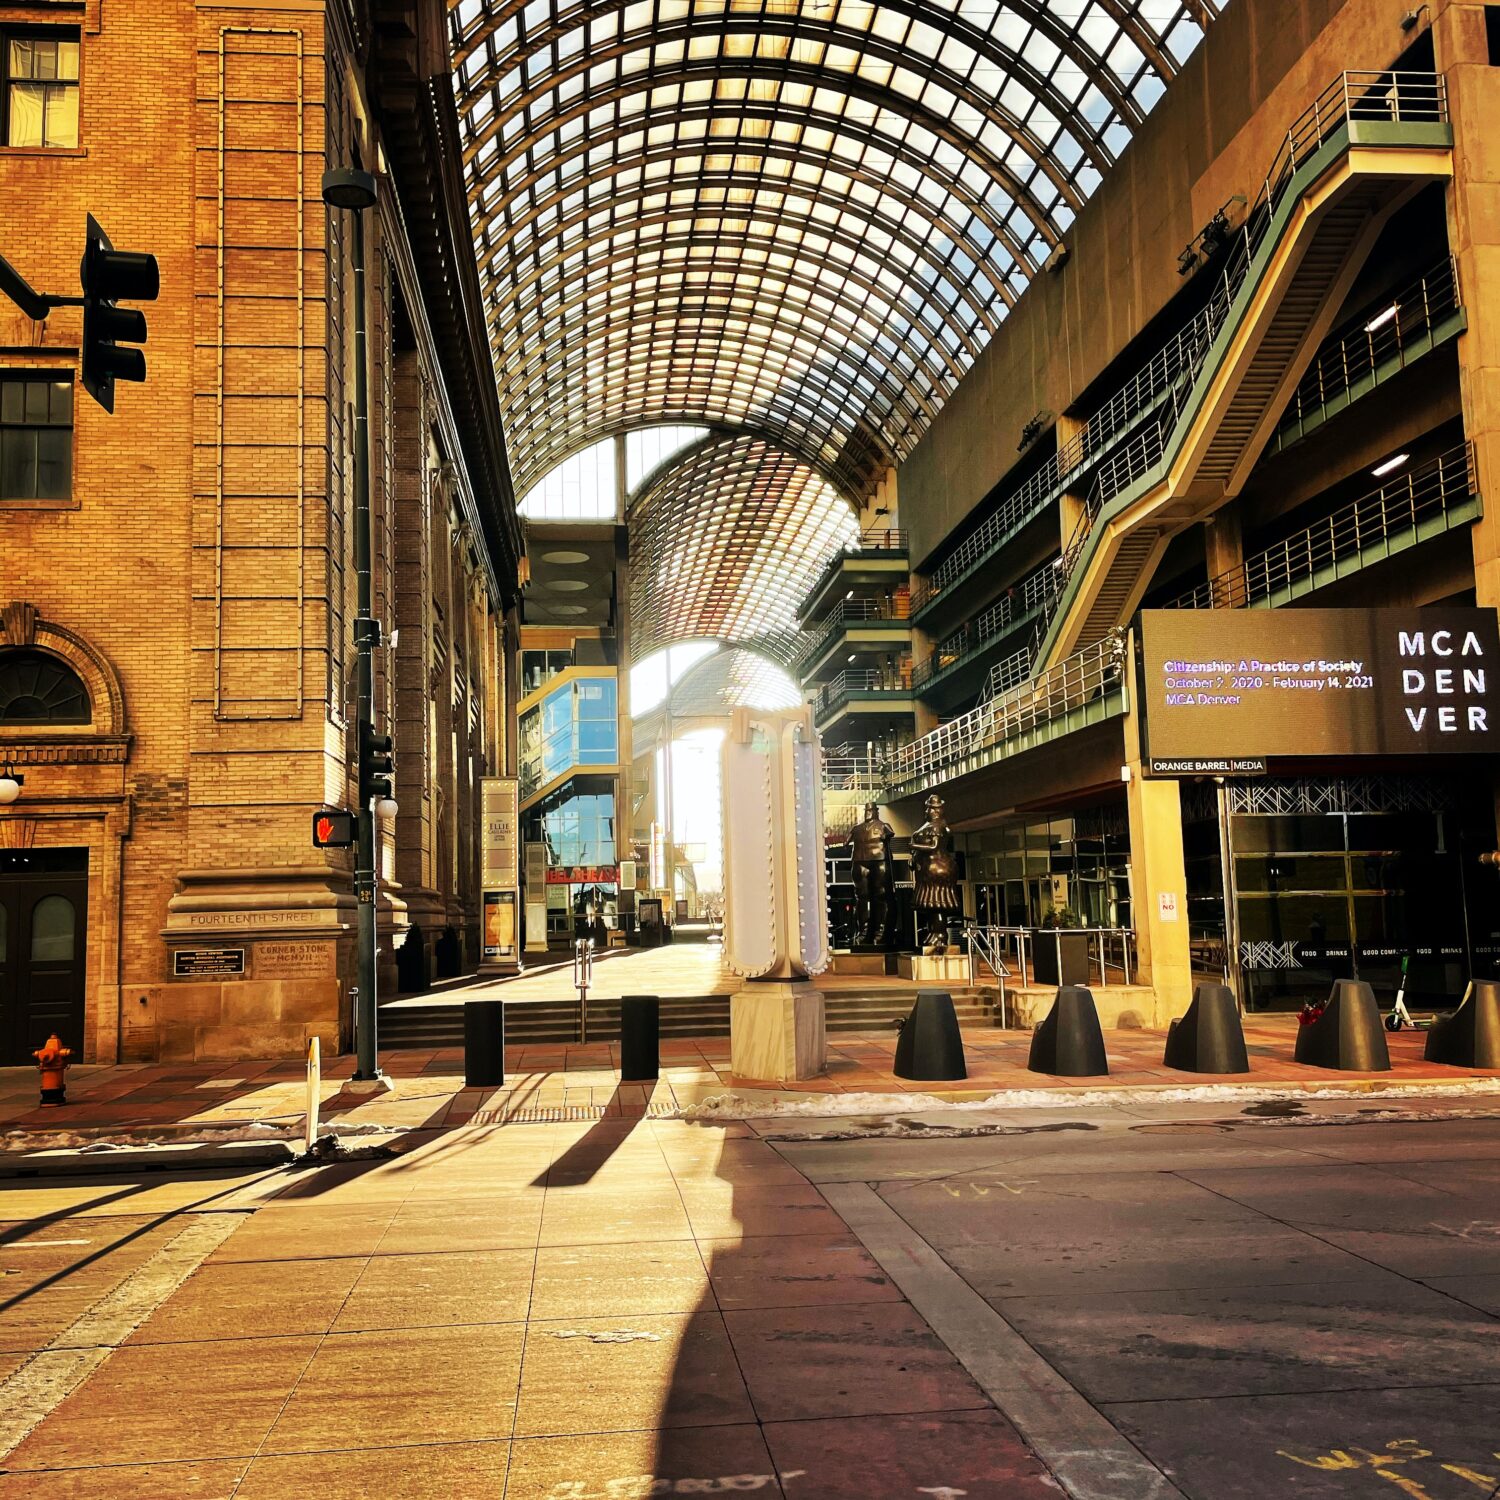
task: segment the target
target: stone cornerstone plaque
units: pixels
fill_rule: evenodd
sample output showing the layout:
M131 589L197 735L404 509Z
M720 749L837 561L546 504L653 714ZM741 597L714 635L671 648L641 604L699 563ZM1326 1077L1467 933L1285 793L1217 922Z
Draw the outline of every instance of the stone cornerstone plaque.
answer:
M211 948L207 949L178 949L173 952L173 977L190 977L210 975L243 975L245 971L245 950L241 948Z
M336 943L328 940L261 942L252 947L254 976L259 979L333 977L336 973Z

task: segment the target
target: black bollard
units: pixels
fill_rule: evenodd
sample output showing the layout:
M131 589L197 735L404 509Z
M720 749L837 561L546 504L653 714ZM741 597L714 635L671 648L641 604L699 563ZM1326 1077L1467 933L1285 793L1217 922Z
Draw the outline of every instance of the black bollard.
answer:
M1100 1023L1091 991L1084 986L1067 986L1059 989L1051 1011L1033 1033L1027 1070L1056 1076L1077 1077L1107 1076L1108 1067Z
M1224 984L1202 983L1196 987L1193 999L1185 1015L1171 1023L1164 1053L1164 1065L1184 1071L1213 1074L1238 1074L1250 1071L1239 1011L1233 992Z
M464 1003L465 1071L465 1087L497 1087L504 1084L505 1050L504 1019L504 1002L497 1000L471 1000Z
M1391 1067L1383 1022L1370 985L1363 981L1335 980L1327 1007L1317 1019L1299 1026L1294 1055L1296 1063L1342 1071L1389 1071Z
M1472 1068L1500 1069L1500 982L1484 980L1474 982L1470 993L1452 1014L1437 1019L1428 1033L1424 1053L1425 1061Z
M621 1002L620 1033L620 1064L622 1081L653 1081L659 1077L660 1002L656 996L624 996Z
M948 992L924 990L919 993L898 1037L893 1068L894 1075L907 1079L948 1081L966 1079L967 1073L962 1041L954 1004Z

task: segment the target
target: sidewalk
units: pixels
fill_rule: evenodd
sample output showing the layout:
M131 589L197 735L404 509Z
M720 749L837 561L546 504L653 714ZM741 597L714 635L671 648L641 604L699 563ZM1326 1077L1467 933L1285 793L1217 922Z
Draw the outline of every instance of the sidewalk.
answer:
M815 1094L924 1094L957 1101L979 1100L1001 1091L1074 1088L1145 1090L1211 1084L1271 1088L1454 1082L1499 1075L1423 1062L1424 1033L1405 1031L1388 1036L1393 1070L1382 1074L1340 1073L1294 1063L1295 1016L1248 1017L1244 1025L1252 1073L1222 1077L1178 1072L1161 1065L1165 1032L1125 1029L1105 1033L1111 1075L1097 1079L1067 1079L1027 1072L1030 1033L980 1028L963 1033L970 1076L959 1086L898 1079L892 1073L895 1031L838 1034L830 1039L828 1077L780 1088L734 1077L729 1068L729 1038L662 1042L660 1079L654 1086L620 1082L616 1044L524 1046L508 1050L506 1086L491 1090L465 1089L461 1049L395 1051L381 1059L394 1090L373 1098L344 1091L354 1060L330 1059L324 1070L322 1114L330 1121L404 1128L663 1116L725 1092L769 1091L773 1096L802 1101ZM0 1128L59 1131L130 1128L229 1127L260 1121L294 1126L303 1116L306 1071L300 1062L138 1064L70 1069L66 1107L39 1109L34 1069L0 1069Z

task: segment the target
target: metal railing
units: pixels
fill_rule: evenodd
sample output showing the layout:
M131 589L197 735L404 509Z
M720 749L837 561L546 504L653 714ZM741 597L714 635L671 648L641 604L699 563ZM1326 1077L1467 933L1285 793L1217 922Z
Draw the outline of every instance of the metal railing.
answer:
M993 951L1006 966L1007 973L1023 986L1037 983L1035 957L1038 944L1054 944L1059 975L1062 970L1061 940L1071 935L1088 939L1089 982L1104 985L1112 983L1132 984L1136 966L1136 935L1131 928L1051 928L995 926L985 927L966 923L966 932L981 933L985 961L993 963L988 954Z
M1160 413L1116 455L1097 469L1078 522L1063 551L1063 583L1046 608L1037 629L1036 644L1039 651L1103 508L1164 459L1171 441L1190 409L1192 395L1215 342L1225 327L1295 183L1298 170L1340 131L1362 122L1438 123L1448 120L1445 78L1438 74L1346 71L1322 92L1286 132L1257 197L1238 229L1225 229L1221 242L1229 248L1204 308L1187 327L1191 349Z
M869 754L851 751L845 746L838 750L825 753L822 759L823 773L823 784L825 791L846 792L880 792L884 786L884 774L881 760Z
M1116 631L1038 675L951 720L898 751L886 764L886 783L891 790L915 783L934 785L986 751L1039 728L1107 694L1122 684L1125 655L1124 631Z
M1461 307L1456 262L1447 256L1415 282L1381 306L1360 316L1325 340L1289 402L1275 433L1278 447L1294 440L1310 417L1324 415L1330 407L1345 406L1353 400L1356 387L1375 380L1379 371L1387 366L1404 367L1415 345L1414 356L1427 350L1427 336Z
M874 622L889 623L904 623L909 617L906 595L900 593L887 605L884 600L859 598L840 600L815 630L806 634L794 657L794 665L801 666L814 658L838 632L851 625Z
M958 664L996 638L1002 637L1044 605L1057 586L1058 571L1055 561L1046 563L972 619L938 643L930 656L917 667L913 674L913 685L919 687Z
M845 545L841 556L857 555L862 552L904 552L909 550L909 532L901 528L871 528L861 532L857 538Z
M984 984L984 977L979 970L981 964L988 968L998 987L998 1024L1002 1029L1008 1026L1005 984L1011 973L1001 953L1001 944L996 938L994 929L966 919L963 927L968 960L968 982L972 989Z
M985 688L981 696L981 701L987 703L1026 680L1030 674L1032 654L1029 645L1005 658L991 667Z
M904 656L889 669L847 669L841 672L820 689L814 701L814 714L821 715L847 701L855 694L884 693L894 695L909 695L912 691L912 669L910 657Z
M1449 515L1475 499L1478 493L1472 445L1462 444L1331 513L1247 559L1241 566L1213 578L1171 601L1165 608L1243 608L1270 598L1343 562Z
M1167 395L1192 358L1201 338L1199 315L1177 333L1134 375L1127 380L1045 464L1025 481L941 562L930 577L912 586L911 609L914 614L945 592L978 562L999 547L1057 498L1074 478Z

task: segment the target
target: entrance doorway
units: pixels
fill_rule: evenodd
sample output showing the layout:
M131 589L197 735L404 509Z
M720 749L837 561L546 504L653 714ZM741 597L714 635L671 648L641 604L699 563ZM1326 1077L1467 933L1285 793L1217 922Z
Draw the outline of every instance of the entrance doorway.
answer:
M87 905L87 850L61 850L0 851L0 1065L25 1065L54 1031L78 1055L83 1047L85 948Z

